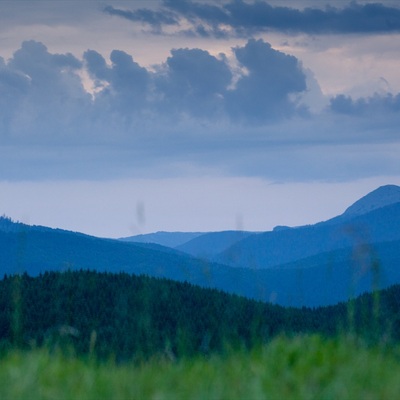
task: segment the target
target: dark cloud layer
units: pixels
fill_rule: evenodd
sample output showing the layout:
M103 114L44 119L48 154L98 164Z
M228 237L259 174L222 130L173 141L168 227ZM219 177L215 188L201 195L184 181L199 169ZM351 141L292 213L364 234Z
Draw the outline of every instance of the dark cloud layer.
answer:
M212 120L216 117L229 120L248 122L266 123L294 115L297 111L296 104L290 98L291 94L306 91L305 76L296 58L275 50L267 43L261 41L249 40L246 46L234 48L234 53L238 61L248 72L240 77L235 87L232 87L233 74L225 56L216 57L202 49L173 49L169 58L154 72L150 72L133 61L132 57L124 52L115 50L110 54L111 66L108 66L103 56L92 50L85 52L84 57L89 72L99 90L95 99L96 104L105 104L117 113L131 116L140 112L148 116L169 118L176 121L188 117Z
M391 93L384 95L375 94L374 96L366 98L360 98L355 100L348 96L343 95L343 94L336 96L330 100L330 109L335 113L348 115L359 116L385 115L387 118L387 114L392 114L397 115L400 111L400 94L393 96Z
M247 37L259 32L273 30L291 33L326 34L373 33L387 33L400 31L400 9L386 6L380 3L358 4L354 2L346 4L343 8L327 7L323 9L316 7L312 8L308 7L303 10L279 6L273 6L264 1L247 2L242 0L232 0L211 5L197 1L181 0L164 0L162 6L159 11L140 9L133 11L123 10L108 6L103 10L107 13L128 19L134 22L140 22L152 27L154 31L161 32L163 26L176 25L183 21L190 23L190 28L177 30L181 33L203 36L223 37L231 35Z
M262 40L249 39L244 46L233 48L233 54L242 73L238 77L236 66L235 81L232 67L223 53L217 57L202 49L173 49L166 61L153 70L149 70L139 65L130 54L120 50L112 50L108 60L94 50L85 51L83 61L70 54L52 54L41 42L25 41L8 62L0 58L0 111L1 137L10 141L29 138L32 142L66 140L111 140L119 135L126 137L135 136L138 131L174 132L184 130L189 120L194 124L227 124L260 127L299 116L307 115L307 111L295 99L307 90L305 73L296 57L278 51ZM343 95L331 99L329 110L332 114L353 116L390 115L398 113L400 106L400 96L389 94L385 96L376 95L370 98L354 100ZM81 77L85 71L91 77L95 91L90 95L84 88Z
M112 6L107 6L102 10L108 14L124 18L133 22L140 22L145 23L151 26L154 30L154 32L160 32L162 26L169 25L178 25L179 21L178 16L174 13L166 10L160 11L155 11L147 9L140 9L133 11L117 9Z
M254 175L266 174L279 175L273 168L277 164L281 174L297 178L303 169L299 168L308 158L307 151L293 153L291 162L284 168L283 152L288 155L287 146L307 148L306 143L365 142L375 140L383 129L394 131L399 121L400 95L380 95L357 100L341 95L331 99L330 107L321 115L313 116L293 99L307 91L305 75L297 58L276 50L262 40L249 39L245 45L233 48L235 71L225 55L215 56L202 49L174 49L164 63L150 70L139 65L130 53L114 49L107 58L93 49L86 51L81 60L70 54L52 54L42 42L25 41L7 62L0 58L0 174L2 178L12 175L5 171L12 169L14 179L31 178L37 174L48 177L106 176L105 169L113 176L139 171L162 170L192 163L205 167L215 166L221 170ZM89 93L83 83L82 76L91 76L94 90ZM375 124L375 132L363 130L372 126L371 121ZM243 72L237 77L237 67ZM295 170L291 170L294 163L299 167ZM397 161L390 165L397 168ZM309 159L309 170L313 166Z
M296 115L299 109L290 96L306 91L305 76L297 59L276 50L261 40L250 40L245 46L234 48L234 54L238 62L245 70L234 86L232 68L223 54L217 57L202 49L174 49L165 62L152 71L140 66L129 53L119 50L112 50L108 60L94 50L85 51L82 61L70 54L51 54L43 43L32 41L25 41L9 61L0 60L0 102L2 106L0 110L1 138L10 142L21 139L36 142L55 142L111 140L121 135L125 137L134 136L140 131L175 131L191 120L195 123L213 123L217 121L249 123L264 125ZM95 90L91 95L85 90L81 77L86 72L92 79Z

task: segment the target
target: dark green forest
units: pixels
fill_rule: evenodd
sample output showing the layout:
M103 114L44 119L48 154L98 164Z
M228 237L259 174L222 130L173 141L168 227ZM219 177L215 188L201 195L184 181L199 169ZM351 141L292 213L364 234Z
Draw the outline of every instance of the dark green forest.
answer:
M5 276L0 282L0 338L2 348L47 346L72 350L79 355L91 355L101 360L113 358L118 361L147 359L156 355L162 355L172 358L217 352L239 348L248 348L267 342L277 335L294 335L300 333L318 333L324 336L333 336L344 333L356 333L368 340L400 340L400 285L382 291L364 295L350 302L322 308L288 308L256 301L210 289L201 288L188 283L181 283L163 279L130 275L123 273L116 274L87 271L67 271L62 273L47 272L36 277L24 275Z

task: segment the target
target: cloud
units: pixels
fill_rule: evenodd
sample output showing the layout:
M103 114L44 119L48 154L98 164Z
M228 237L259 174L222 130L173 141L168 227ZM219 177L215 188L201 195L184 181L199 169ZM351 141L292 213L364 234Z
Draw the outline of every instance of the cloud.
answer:
M193 27L182 31L184 34L195 35L195 36L224 38L228 36L227 31L219 26L222 24L229 24L230 19L225 10L221 6L188 1L184 0L173 1L169 0L164 0L163 3L164 9L171 10L177 15L177 18L182 17L186 19Z
M0 122L1 132L5 133L9 136L11 122L16 116L16 111L20 106L22 101L29 89L30 85L30 80L28 76L19 71L14 70L11 68L7 67L2 58L0 58L0 94L1 92L0 101Z
M8 61L0 59L0 179L44 179L138 177L180 176L186 173L257 176L273 179L345 179L347 173L353 177L367 176L374 170L386 175L398 170L397 138L399 95L383 95L357 100L340 96L332 99L329 108L318 115L304 112L295 99L307 90L306 75L297 58L276 50L262 40L249 39L245 45L233 48L232 59L223 54L216 56L202 49L173 49L165 62L150 69L140 66L131 54L114 48L107 57L94 50L86 50L82 60L68 53L62 54L52 53L41 42L25 41ZM374 158L372 163L365 156L353 157L363 143ZM90 76L95 90L88 94L82 82L82 76ZM372 150L377 141L388 142L389 149L384 146L375 154Z
M151 72L140 66L125 52L113 50L110 57L111 65L107 65L106 61L102 55L93 50L85 52L84 57L88 71L99 90L95 96L95 102L99 105L108 103L108 109L131 116L139 111L145 113L146 117L164 118L178 122L188 118L200 118L206 121L211 121L217 118L246 123L250 122L258 124L282 119L297 114L297 103L289 96L304 92L306 88L306 79L300 64L296 58L275 50L267 43L262 40L249 40L245 46L235 48L233 52L243 71L234 87L232 67L223 53L216 57L203 49L171 49L171 54L164 63Z
M201 130L200 126L207 126L202 135L206 137L214 128L218 130L229 129L229 125L260 127L273 123L282 122L307 114L296 99L308 91L306 74L297 58L272 48L270 44L261 40L249 39L245 45L233 48L234 67L224 53L217 57L202 49L173 49L166 61L150 70L138 64L130 54L120 50L112 50L108 60L95 50L87 50L83 55L83 61L70 54L52 54L41 42L25 41L9 61L0 60L0 86L2 90L0 118L3 129L1 136L11 141L20 137L35 141L48 140L56 142L71 139L93 142L101 139L107 142L122 140L137 140L140 135L151 136L162 130L164 135L182 133L197 125L196 132ZM343 95L332 98L328 110L334 115L362 115L365 119L385 111L395 114L399 107L399 96L389 94L354 100ZM81 76L86 71L92 79L95 90L91 95L83 87Z
M233 49L238 62L249 72L238 81L234 90L230 91L228 98L228 108L230 116L234 119L240 119L258 121L274 120L293 115L297 105L290 99L289 95L306 91L306 77L301 68L298 60L294 57L273 49L271 45L261 40L250 39L244 47L237 47Z
M214 124L249 123L262 124L288 117L296 112L296 104L288 97L292 93L298 93L305 89L305 79L297 59L275 50L266 42L250 40L245 46L234 48L234 56L245 70L234 87L232 67L226 55L221 54L217 57L202 49L174 49L164 63L150 70L138 64L129 53L119 50L112 50L108 60L95 50L86 50L81 61L70 53L60 54L51 53L43 43L31 40L24 42L8 61L0 60L0 86L2 90L0 117L1 130L0 137L8 143L27 140L32 143L115 142L120 143L121 137L132 143L145 136L155 137L157 132L180 134L192 130L192 126L210 126ZM87 93L80 77L87 73L93 81L94 93ZM206 129L203 134L207 136L210 129Z
M110 55L110 59L112 63L112 67L111 82L114 88L120 93L131 94L134 96L142 96L146 91L148 80L148 71L133 60L132 56L121 50L113 50Z
M400 32L400 9L396 7L390 7L380 3L359 4L353 1L341 8L337 8L330 6L323 9L316 7L308 7L302 10L294 8L279 6L273 6L264 1L246 2L242 0L232 0L214 5L197 1L181 0L164 0L160 11L150 11L146 9L138 9L134 11L126 11L117 9L110 6L106 7L105 12L128 19L134 22L139 21L152 27L155 31L160 32L163 26L189 24L191 28L178 30L177 32L201 36L223 37L230 36L248 37L260 32L271 31L278 31L288 33L323 34L382 33ZM162 20L161 15L164 15L166 20Z
M330 108L334 113L356 116L365 116L369 117L374 116L380 116L385 115L386 117L390 114L397 116L400 110L400 94L394 95L390 93L384 95L374 94L374 96L353 100L352 97L341 94L336 96L330 100Z
M232 73L224 58L218 59L210 54L206 51L199 49L186 49L173 49L161 73L156 76L156 86L161 98L161 108L168 112L180 113L188 113L195 116L206 116L211 117L222 112L224 107L224 97L232 79Z
M265 2L260 2L247 3L241 0L228 2L224 7L231 16L231 25L240 29L259 29L276 30L286 32L297 32L313 34L322 34L331 33L335 34L350 33L367 33L400 32L400 9L386 6L378 3L372 3L363 5L352 2L342 8L328 7L324 9L309 7L301 10L285 7L274 7Z
M71 54L52 54L48 52L45 45L36 41L31 40L23 42L21 48L15 52L12 59L9 63L10 67L23 72L30 76L33 81L47 82L52 85L57 81L59 73L64 69L67 68L74 70L81 68L82 64L78 59Z
M159 11L155 11L145 8L140 9L133 11L119 9L109 5L104 7L103 11L110 15L121 17L130 21L135 22L139 22L147 24L152 27L154 32L160 32L163 25L169 26L170 25L179 25L179 18L176 14L172 12L167 10Z
M0 111L0 118L3 125L6 129L2 136L10 140L56 140L60 137L71 137L79 124L78 122L89 103L90 97L84 89L78 73L82 66L82 62L70 54L50 54L44 44L33 41L27 41L22 43L21 49L17 50L7 64L2 67L0 72L2 84L2 100L11 98L11 102Z
M105 58L101 54L94 50L87 50L83 56L86 63L87 69L89 73L94 80L97 86L101 86L101 81L105 81L109 82L111 78L111 68L108 67Z
M111 127L117 137L123 131L129 135L132 124L139 119L141 114L149 107L148 99L151 95L151 90L150 85L151 75L147 69L142 67L133 60L132 56L121 50L113 50L110 55L111 65L107 65L106 61L101 54L93 50L87 50L83 56L89 74L94 81L96 92L93 99L92 107L92 112L98 123L102 126L101 131L106 127Z

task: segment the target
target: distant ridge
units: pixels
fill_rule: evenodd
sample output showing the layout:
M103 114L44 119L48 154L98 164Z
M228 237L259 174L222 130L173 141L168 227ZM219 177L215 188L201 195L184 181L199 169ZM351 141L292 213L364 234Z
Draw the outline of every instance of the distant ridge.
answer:
M343 214L343 216L351 217L368 213L377 209L400 202L400 187L395 185L386 185L380 187L358 200L354 204L347 208Z
M152 243L160 245L174 248L183 244L195 238L204 234L204 232L168 232L160 231L155 233L143 234L118 239L125 242L146 243Z
M388 185L379 188L368 194L348 208L344 214L326 221L311 225L262 233L245 238L210 259L215 262L236 267L261 269L276 268L277 266L314 256L320 254L347 248L354 248L359 245L360 240L368 247L373 247L378 243L400 240L400 187L393 185Z
M383 288L400 282L400 187L389 185L377 189L350 206L345 214L316 224L288 229L280 227L272 231L254 233L244 232L247 237L241 238L243 232L228 231L203 234L183 247L173 249L150 243L131 243L118 240L97 238L83 234L14 222L9 218L0 216L0 276L25 272L34 277L46 271L89 270L116 273L123 272L131 274L166 278L221 290L242 296L293 307L329 305L348 300L350 295L357 295L375 288ZM157 232L155 236L187 236L191 233L179 232ZM201 260L188 247L193 245L198 242L194 250L202 252Z
M196 257L205 258L213 257L214 256L230 247L236 243L256 233L255 232L241 231L222 231L220 232L214 232L206 233L191 240L181 245L176 247L177 250L182 251Z

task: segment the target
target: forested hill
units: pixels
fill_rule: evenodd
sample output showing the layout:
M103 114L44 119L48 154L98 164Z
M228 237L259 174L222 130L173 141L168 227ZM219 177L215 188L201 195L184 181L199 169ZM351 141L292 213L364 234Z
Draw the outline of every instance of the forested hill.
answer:
M25 346L29 344L56 346L72 345L79 354L95 353L100 359L114 356L119 360L148 358L156 354L162 354L170 358L219 351L229 348L250 347L282 333L291 335L303 332L317 332L327 336L354 330L368 339L384 333L386 339L400 340L400 286L394 286L378 293L363 295L354 302L316 309L294 309L258 302L212 289L203 289L189 284L122 273L116 274L85 271L67 271L62 273L47 272L36 277L30 277L26 274L6 277L0 281L0 338L3 348L12 345Z

